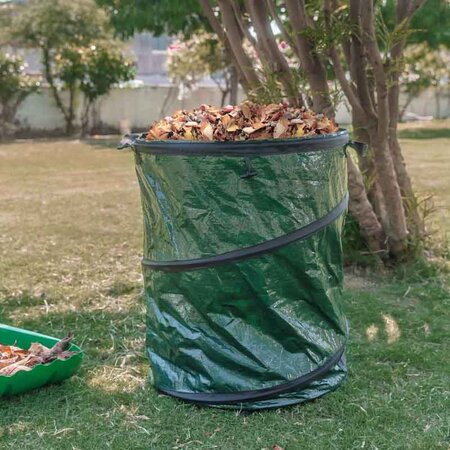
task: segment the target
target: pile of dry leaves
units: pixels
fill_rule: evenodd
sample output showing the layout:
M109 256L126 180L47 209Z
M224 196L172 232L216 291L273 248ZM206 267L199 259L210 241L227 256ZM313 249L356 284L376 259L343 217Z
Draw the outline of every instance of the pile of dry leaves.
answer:
M0 376L11 376L20 371L30 371L36 364L46 364L58 359L66 360L76 353L68 350L73 337L70 333L67 337L61 340L51 348L48 348L39 343L33 343L27 351L13 345L9 346L0 344Z
M202 105L197 109L191 111L181 110L152 124L147 136L147 140L185 140L208 141L236 141L254 139L295 138L320 134L326 134L338 131L338 126L334 120L327 117L323 114L317 114L304 108L296 108L283 104L257 105L249 102L245 102L237 106L227 106L218 109L207 105Z

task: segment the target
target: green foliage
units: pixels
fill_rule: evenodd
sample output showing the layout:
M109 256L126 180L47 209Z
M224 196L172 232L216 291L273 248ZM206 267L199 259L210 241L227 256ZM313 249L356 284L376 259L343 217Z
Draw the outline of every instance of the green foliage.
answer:
M107 8L110 14L111 23L114 27L119 35L126 37L131 37L135 32L144 31L149 31L158 36L163 34L170 35L175 35L181 32L185 35L190 35L194 32L200 30L210 31L209 25L202 13L202 9L197 0L125 0L96 0L99 5Z
M20 44L40 49L45 77L57 106L63 114L66 124L66 131L69 135L74 129L75 105L75 95L79 91L84 94L86 102L84 116L88 115L91 104L100 96L106 94L115 83L132 79L135 73L131 62L124 52L122 44L113 38L112 31L107 13L96 4L94 0L32 0L18 10L12 25L13 34ZM70 95L67 102L63 101L60 90L62 86ZM82 123L86 124L87 117L82 117Z
M416 44L425 42L432 48L437 48L440 44L450 48L450 8L448 0L427 0L423 6L413 17L411 23L411 31L408 36L407 42L410 44ZM382 3L381 8L383 16L388 28L392 30L395 19L396 0L388 0Z
M18 57L0 52L0 138L4 138L13 132L14 128L14 121L17 110L26 97L39 88L40 80L29 76L24 71L25 67L22 59Z
M128 81L134 78L135 70L131 59L126 57L120 42L110 41L92 41L89 46L84 47L72 46L67 46L61 49L55 56L55 68L59 78L68 87L76 85L89 102L95 101L99 96L107 94L113 85L123 81Z
M82 133L86 135L89 119L89 114L93 103L101 96L107 94L114 84L131 80L135 75L135 68L131 59L126 56L121 42L113 40L92 41L88 46L81 47L76 45L62 47L54 56L54 70L60 80L64 83L64 87L70 91L79 90L84 96L85 105L81 121Z
M105 38L109 36L108 23L108 17L105 11L98 7L93 0L31 0L22 7L15 14L12 26L13 34L20 43L34 48L49 49L49 50L65 46L66 44L75 45L86 45L93 39Z

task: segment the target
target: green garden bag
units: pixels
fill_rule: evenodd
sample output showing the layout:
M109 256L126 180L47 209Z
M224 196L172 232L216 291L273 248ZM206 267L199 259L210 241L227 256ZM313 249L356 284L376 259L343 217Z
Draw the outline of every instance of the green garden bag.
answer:
M343 278L341 234L348 201L345 148L349 143L348 132L342 130L334 134L283 140L218 142L168 141L145 141L145 135L132 135L123 141L121 147L131 147L134 152L144 214L144 248L143 269L147 310L147 348L154 386L162 393L197 404L240 409L259 409L285 406L316 398L335 390L347 375L344 352L348 332L347 322L340 305Z

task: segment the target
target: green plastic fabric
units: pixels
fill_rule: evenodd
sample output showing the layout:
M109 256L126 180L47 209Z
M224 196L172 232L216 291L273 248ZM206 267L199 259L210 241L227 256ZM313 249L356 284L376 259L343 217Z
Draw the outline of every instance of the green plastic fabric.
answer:
M347 323L340 304L342 288L342 256L341 235L343 220L342 216L310 237L253 258L195 270L162 271L143 265L147 314L147 350L151 365L152 381L156 388L164 392L189 393L236 393L271 388L309 374L344 346L347 338ZM212 256L254 245L291 233L321 218L338 205L346 195L346 159L342 146L321 151L302 152L250 157L251 165L257 175L247 178L240 177L246 170L246 158L233 156L195 156L151 154L152 143L133 144L144 215L144 260L179 261ZM230 408L249 409L279 407L317 398L337 388L347 374L343 356L340 361L319 378L298 390L280 394L268 399L211 405ZM276 140L259 144L277 146Z

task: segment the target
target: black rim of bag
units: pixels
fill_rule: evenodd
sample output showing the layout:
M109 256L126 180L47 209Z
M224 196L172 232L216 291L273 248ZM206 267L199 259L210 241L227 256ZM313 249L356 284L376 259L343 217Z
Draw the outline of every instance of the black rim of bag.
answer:
M351 144L347 130L342 129L335 133L297 138L261 140L227 141L183 141L177 140L149 141L145 140L147 133L126 135L119 145L119 149L130 147L136 152L155 155L174 156L233 156L238 157L275 155L293 153L303 153L336 149Z

